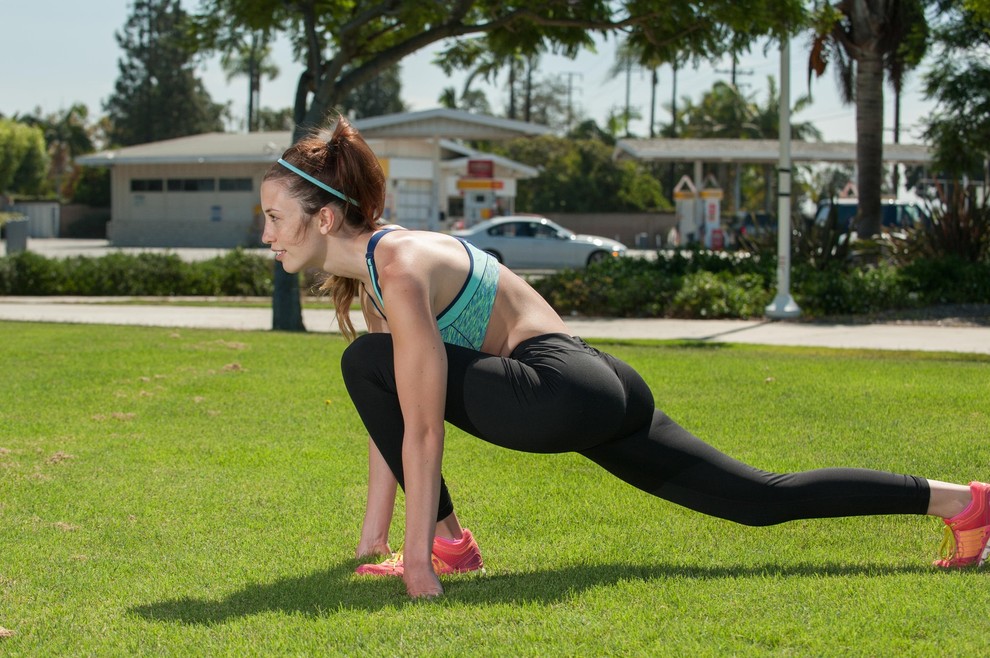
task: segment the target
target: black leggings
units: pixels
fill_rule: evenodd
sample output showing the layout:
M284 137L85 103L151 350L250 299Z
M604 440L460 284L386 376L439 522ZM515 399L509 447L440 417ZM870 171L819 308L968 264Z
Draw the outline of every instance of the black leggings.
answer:
M574 338L561 334L549 334L524 341L507 357L490 356L467 348L446 345L448 372L445 419L465 431L497 445L521 451L540 453L578 452L639 489L694 510L747 525L764 526L797 519L884 514L925 514L929 503L929 483L923 478L864 469L828 468L785 474L766 472L730 458L686 431L654 406L653 395L642 378L629 365ZM386 334L367 334L354 341L342 355L342 370L345 384L369 433L399 483L403 484L402 456L403 422L396 391L392 339ZM442 480L438 521L453 512L453 504Z

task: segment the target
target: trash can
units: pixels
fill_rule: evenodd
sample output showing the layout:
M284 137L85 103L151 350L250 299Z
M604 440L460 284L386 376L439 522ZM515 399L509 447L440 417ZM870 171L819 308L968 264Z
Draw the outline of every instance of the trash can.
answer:
M10 255L23 252L27 249L27 240L29 232L29 221L26 219L16 219L8 221L4 226L6 237L6 254Z

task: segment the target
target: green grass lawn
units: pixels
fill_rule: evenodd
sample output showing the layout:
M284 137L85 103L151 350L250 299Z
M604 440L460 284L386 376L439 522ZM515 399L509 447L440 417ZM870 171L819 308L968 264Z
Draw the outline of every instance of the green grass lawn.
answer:
M363 504L367 438L337 374L343 340L327 335L0 323L0 626L13 634L0 640L0 656L162 655L546 656L561 655L977 655L986 652L990 572L942 573L929 566L939 540L940 522L919 516L796 522L770 528L747 528L689 512L632 489L577 455L527 455L499 449L452 429L448 436L444 470L462 521L475 532L486 558L487 575L446 577L446 597L430 602L407 601L401 581L352 577ZM653 386L658 405L681 423L734 456L775 471L839 465L872 467L955 481L990 477L990 360L986 357L683 344L596 344L633 363ZM391 532L395 549L402 536L401 508Z

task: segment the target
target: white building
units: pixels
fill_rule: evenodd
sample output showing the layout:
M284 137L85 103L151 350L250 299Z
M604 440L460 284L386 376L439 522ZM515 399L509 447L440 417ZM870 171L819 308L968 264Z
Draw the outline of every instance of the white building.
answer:
M79 164L111 167L111 218L107 235L114 246L176 247L219 247L252 246L259 243L263 218L259 202L259 188L265 172L292 143L290 132L210 133L106 151L78 158ZM513 212L517 180L537 176L537 170L510 160L470 149L457 140L495 140L549 133L548 129L537 125L451 110L440 109L357 120L355 124L379 158L387 179L385 220L411 228L443 229L455 216L472 222L498 211Z

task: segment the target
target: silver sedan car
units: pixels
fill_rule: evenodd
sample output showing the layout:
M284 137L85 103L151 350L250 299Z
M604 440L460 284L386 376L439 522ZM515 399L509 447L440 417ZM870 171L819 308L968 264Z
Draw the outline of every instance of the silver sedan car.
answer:
M628 248L620 242L599 236L576 234L546 218L535 216L507 216L484 221L466 229L454 231L453 235L464 239L479 248L494 255L500 262L513 269L547 269L580 268L594 262L624 254Z

